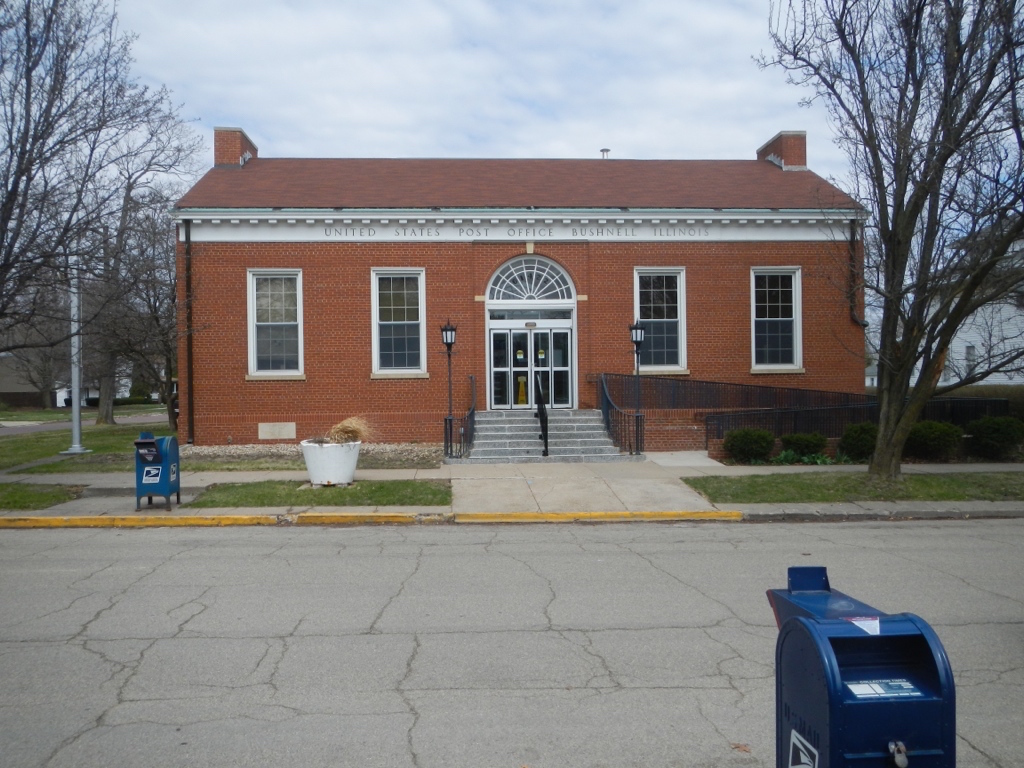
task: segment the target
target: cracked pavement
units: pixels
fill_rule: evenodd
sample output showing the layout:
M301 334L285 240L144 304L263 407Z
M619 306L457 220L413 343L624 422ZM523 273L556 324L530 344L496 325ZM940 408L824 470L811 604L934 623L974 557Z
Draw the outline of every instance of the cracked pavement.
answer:
M744 525L664 524L268 529L200 529L0 531L0 766L335 766L432 768L436 766L663 766L768 767L774 765L774 650L777 631L764 590L784 586L789 565L827 565L832 586L887 612L915 612L934 626L950 657L957 685L958 765L962 768L1008 768L1022 764L1024 695L1024 520Z

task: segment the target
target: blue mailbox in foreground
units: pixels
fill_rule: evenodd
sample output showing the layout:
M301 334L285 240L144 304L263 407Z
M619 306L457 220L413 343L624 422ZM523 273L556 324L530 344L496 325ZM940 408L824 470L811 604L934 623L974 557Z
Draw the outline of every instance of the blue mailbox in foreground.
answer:
M136 511L141 510L141 497L148 496L148 505L152 505L154 495L166 497L166 510L171 510L171 493L176 494L176 500L180 505L179 450L176 438L172 436L154 437L152 433L143 432L135 442L136 454Z
M933 629L922 619L909 613L889 615L831 588L825 567L790 567L787 588L766 591L780 629L776 647L776 730L777 768L861 768L955 768L955 693L953 677L946 653Z

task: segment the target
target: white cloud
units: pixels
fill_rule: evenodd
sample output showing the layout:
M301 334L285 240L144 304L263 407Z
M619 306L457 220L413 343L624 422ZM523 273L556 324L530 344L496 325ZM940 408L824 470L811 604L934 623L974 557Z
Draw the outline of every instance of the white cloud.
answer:
M727 0L711 4L693 0L253 0L243 5L216 0L121 0L118 11L124 28L137 32L137 72L144 81L166 84L208 137L214 125L242 126L266 156L596 157L604 146L617 158L753 158L755 149L780 130L807 130L810 166L823 175L842 175L846 162L831 142L823 108L798 108L803 92L787 84L781 71L760 71L752 58L767 46L767 9L763 0Z

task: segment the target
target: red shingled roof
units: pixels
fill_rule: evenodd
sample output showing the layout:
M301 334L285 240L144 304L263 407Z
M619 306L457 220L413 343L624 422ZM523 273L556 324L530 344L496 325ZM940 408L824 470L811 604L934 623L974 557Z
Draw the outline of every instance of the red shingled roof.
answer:
M859 209L853 199L810 171L785 171L769 161L741 160L368 159L253 159L244 166L218 166L209 171L176 205L183 208L527 208L812 209Z

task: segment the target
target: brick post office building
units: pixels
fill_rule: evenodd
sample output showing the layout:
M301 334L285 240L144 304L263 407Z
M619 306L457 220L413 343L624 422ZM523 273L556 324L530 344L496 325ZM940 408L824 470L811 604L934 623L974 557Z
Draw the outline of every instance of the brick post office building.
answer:
M489 159L264 159L242 129L218 127L215 131L215 165L176 205L181 336L179 371L182 437L199 445L299 440L316 435L348 415L363 415L375 426L378 440L440 442L448 404L447 359L439 328L450 320L458 329L452 357L454 410L465 413L474 377L479 411L533 408L536 391L529 383L540 373L549 409L594 409L600 373L634 373L630 325L638 318L646 329L639 373L653 376L846 392L863 392L861 206L807 168L804 133L780 132L749 160Z

